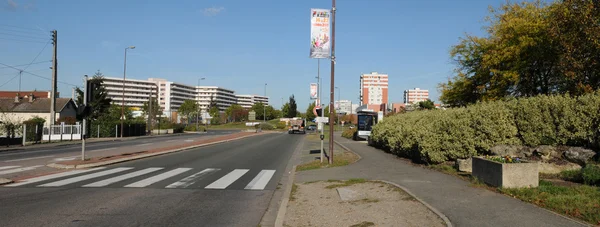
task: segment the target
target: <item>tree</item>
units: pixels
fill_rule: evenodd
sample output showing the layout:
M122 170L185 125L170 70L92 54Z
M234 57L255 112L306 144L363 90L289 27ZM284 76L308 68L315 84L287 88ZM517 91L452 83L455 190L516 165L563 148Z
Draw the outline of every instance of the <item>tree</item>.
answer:
M288 117L289 115L290 107L289 103L285 103L282 108L281 113L282 111L282 117Z
M543 94L555 94L568 93L578 95L591 92L600 88L600 46L597 42L600 38L600 31L598 27L600 15L600 6L598 1L580 0L565 0L546 3L541 1L517 3L507 3L496 9L490 9L490 16L486 19L490 24L485 28L488 34L484 37L467 36L461 39L459 44L453 47L450 54L456 64L456 75L445 83L440 84L441 95L440 100L452 106L462 106L479 101L496 100L514 97L527 97Z
M329 105L327 105L324 110L324 117L329 118ZM337 120L337 116L338 118L336 111L334 107L333 112L333 114L334 116L332 120L334 122L338 121Z
M247 117L247 111L243 109L244 108L240 105L236 104L233 104L225 110L225 112L229 120L235 122L244 121Z
M209 113L212 118L211 120L211 124L220 124L220 112L217 106L214 106L210 108Z
M288 109L286 117L288 118L292 118L297 116L297 106L294 95L293 95L289 97L289 109Z
M86 104L90 107L91 112L88 119L93 120L100 118L110 108L112 100L107 96L108 94L103 84L104 78L103 74L98 70L92 77L89 83L97 85L95 90L90 93L94 97L92 102ZM75 101L78 106L83 105L84 101L83 99L84 97L83 90L76 88L77 96ZM77 120L83 120L82 116L77 116Z
M317 104L313 102L311 103L310 103L306 110L306 117L308 121L312 121L316 117L314 113L313 114L313 110L316 105Z
M188 100L185 100L183 104L179 107L178 112L181 116L185 116L186 119L189 123L190 114L195 113L198 111L198 107L197 103L193 100Z
M162 115L162 109L159 105L157 98L153 97L151 97L149 101L144 102L142 108L141 108L144 115L148 116L149 112L149 102L152 102L152 111L151 115L152 117L156 117L158 115Z
M435 106L434 102L429 99L427 99L427 100L419 102L418 105L418 106L420 109L424 109L428 110L435 109Z

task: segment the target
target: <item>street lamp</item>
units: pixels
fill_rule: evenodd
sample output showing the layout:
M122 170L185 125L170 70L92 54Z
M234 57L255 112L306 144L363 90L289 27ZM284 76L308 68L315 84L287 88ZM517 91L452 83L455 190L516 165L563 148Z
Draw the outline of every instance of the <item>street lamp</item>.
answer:
M196 92L198 96L197 108L197 112L196 117L197 115L196 124L196 130L198 133L199 129L199 125L198 121L199 123L200 103L199 105L200 101L200 94L201 94L199 90ZM201 80L205 80L205 78L199 78L198 81L197 88L200 89L199 86L200 86L200 82Z
M123 78L122 97L122 102L121 121L121 138L123 137L124 127L124 106L125 102L124 100L125 94L124 96L125 88L126 71L127 55L127 50L130 49L135 49L135 46L128 46L130 47L126 47L124 53L124 69Z
M263 122L266 122L266 106L263 98ZM265 100L266 99L267 93L267 83L265 83L264 96Z

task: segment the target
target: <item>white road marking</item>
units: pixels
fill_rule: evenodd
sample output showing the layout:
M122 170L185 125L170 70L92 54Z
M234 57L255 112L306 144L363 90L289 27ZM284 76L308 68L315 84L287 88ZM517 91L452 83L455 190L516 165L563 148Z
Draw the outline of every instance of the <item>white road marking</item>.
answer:
M169 142L176 141L176 139L172 139L172 140L163 141L165 142Z
M21 166L2 166L1 168L0 166L0 170L5 169L17 168Z
M35 169L39 167L41 167L44 165L37 165L35 166L25 167L21 168L6 170L4 171L0 171L0 175L4 175L7 174L20 172L27 171Z
M136 147L139 146L145 146L153 144L154 143L145 143L143 144L135 145Z
M3 161L6 162L13 162L22 161L29 160L40 159L44 158L55 157L51 155L52 156L44 156L36 157L28 158L18 159Z
M166 188L186 188L191 185L195 183L199 180L207 176L220 170L221 169L217 169L207 168L207 169L189 176L181 180L166 186Z
M114 148L106 148L94 150L91 150L91 152L104 151L110 150L114 150L118 148L116 147L112 147Z
M193 142L194 140L189 139L187 140L183 140L186 142Z
M106 186L110 184L114 183L131 178L139 176L153 172L163 169L164 168L156 167L152 167L154 168L149 168L137 171L123 175L103 180L85 185L81 186L84 187L99 187Z
M145 187L147 186L163 180L180 174L188 171L192 169L190 168L179 168L172 170L152 177L124 186L125 187L131 187L136 188Z
M67 179L40 185L37 187L53 187L62 186L90 179L107 175L124 171L132 169L131 167L119 167L121 168L117 168L103 171L91 174L81 176Z
M247 169L236 169L222 177L216 181L205 187L205 189L224 189L241 177L250 170Z
M70 157L65 157L59 158L55 158L54 161L64 161L73 160L77 158L78 157L82 157L80 156L72 156Z
M83 170L75 170L67 172L62 172L60 173L43 176L32 178L27 179L21 182L16 183L5 186L8 187L13 187L34 183L49 180L64 177L83 173L88 172L95 171L107 168L105 167L100 167L91 169Z
M274 174L276 170L262 170L245 188L245 189L256 190L263 190L266 186Z

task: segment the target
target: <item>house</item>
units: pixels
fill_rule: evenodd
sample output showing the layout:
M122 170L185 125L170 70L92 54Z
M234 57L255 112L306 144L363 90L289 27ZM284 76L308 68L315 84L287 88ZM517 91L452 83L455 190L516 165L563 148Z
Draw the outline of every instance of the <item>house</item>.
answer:
M12 98L4 98L0 97L0 121L10 121L14 123L20 123L37 116L45 119L47 124L49 123L50 115L50 107L51 99L47 98L37 98L31 93L21 98L17 95ZM77 111L76 105L71 98L57 98L55 103L56 119L57 121L67 119L75 119Z
M18 95L21 99L22 98L31 94L37 98L51 98L51 91L0 91L0 98L13 98ZM56 92L56 98L57 98L61 97L59 96L60 92Z

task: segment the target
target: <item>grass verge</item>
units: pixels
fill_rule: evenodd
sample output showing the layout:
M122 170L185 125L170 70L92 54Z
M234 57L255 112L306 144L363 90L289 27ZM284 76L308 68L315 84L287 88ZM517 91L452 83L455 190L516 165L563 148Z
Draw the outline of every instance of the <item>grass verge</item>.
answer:
M294 201L296 200L295 193L297 193L298 187L295 183L294 185L293 183L292 188L290 195L289 201Z
M372 222L363 221L363 222L349 226L352 227L365 227L374 226L376 225Z
M333 162L330 166L326 158L322 164L320 160L316 160L301 164L296 167L296 171L303 171L316 169L325 168L344 166L348 165L357 161L359 156L351 152L346 151L338 147L336 148L337 152L334 152L334 157Z
M331 180L327 182L336 182L340 184L334 184L326 186L327 189L332 189L340 187L346 187L351 185L363 183L368 182L364 179L360 178L356 178L354 179L350 179L346 181L339 181Z
M516 189L496 188L488 185L480 181L470 174L457 171L452 165L448 164L429 165L428 168L444 173L455 176L472 183L472 186L477 187L485 188L489 190L499 192L526 202L532 203L536 205L589 223L595 225L600 225L600 187L591 186L579 184L558 185L542 178L552 178L573 181L581 181L581 174L577 171L564 171L559 174L551 175L541 175L542 180L540 180L539 187L535 188L522 188Z

